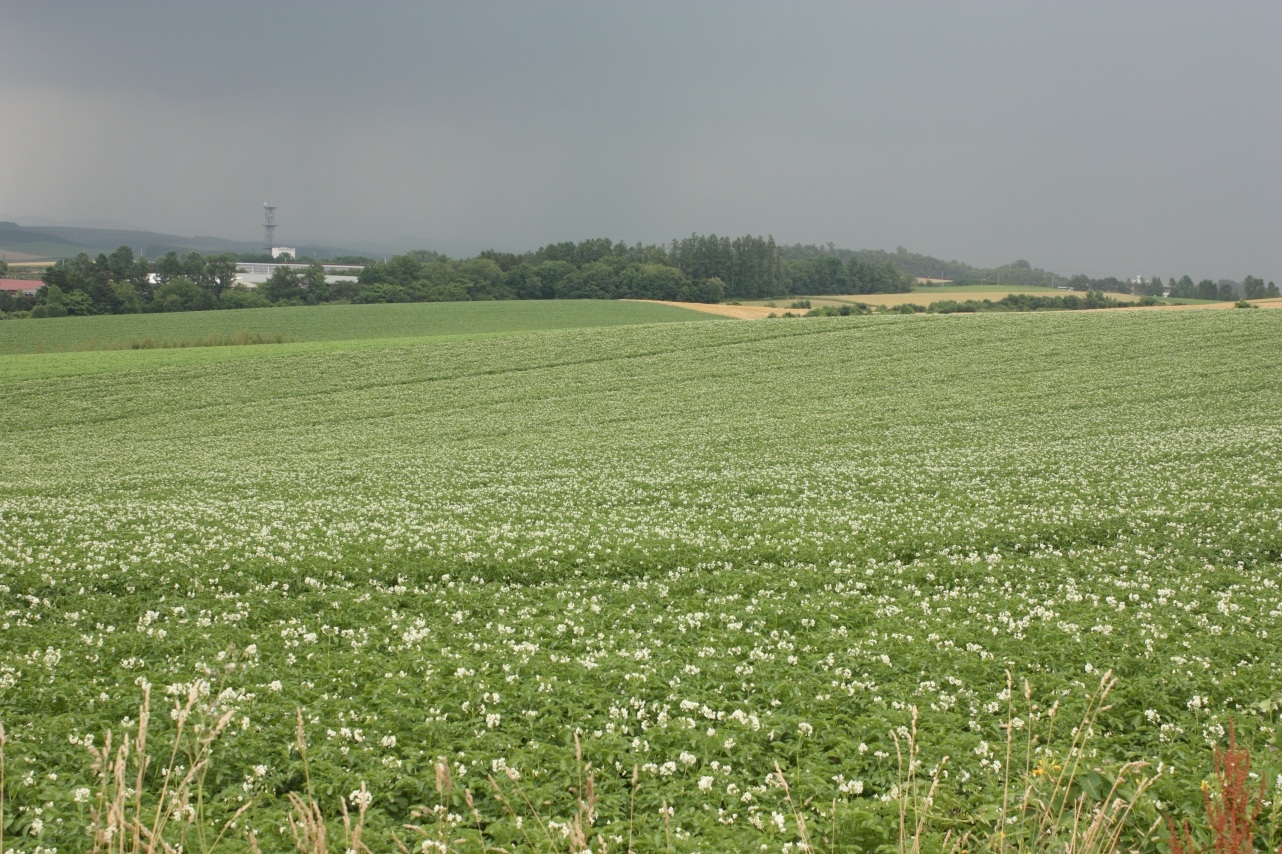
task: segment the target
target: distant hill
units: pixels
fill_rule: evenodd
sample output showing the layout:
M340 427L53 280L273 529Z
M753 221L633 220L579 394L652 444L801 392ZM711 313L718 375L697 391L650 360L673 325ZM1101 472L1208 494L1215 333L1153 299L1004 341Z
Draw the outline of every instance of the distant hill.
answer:
M25 227L11 222L0 222L0 251L13 260L27 260L12 257L16 255L31 256L30 260L40 259L57 260L73 257L82 252L92 256L102 253L108 253L123 245L130 246L136 253L155 258L170 251L183 253L193 251L209 254L260 251L261 247L256 243L205 236L188 237L143 231L111 229L64 227L56 226Z
M136 253L153 259L172 251L181 254L194 251L204 254L235 253L257 253L262 251L262 244L254 241L239 241L210 236L182 236L135 230L49 226L27 227L11 222L0 222L0 255L11 261L30 260L59 260L73 257L82 252L94 256L100 253L110 253L123 244L131 247ZM357 251L337 247L292 243L302 256L315 257L363 254Z
M0 252L6 260L17 261L74 256L78 250L76 246L65 239L39 231L27 229L12 222L2 221L0 225Z
M1024 260L1017 260L1005 265L989 268L977 268L956 260L948 261L899 248L892 252L881 250L852 250L839 248L830 243L822 246L795 244L781 248L784 260L793 260L825 255L829 255L846 261L853 257L867 263L879 264L888 262L899 271L917 278L950 280L959 284L1000 282L1004 284L1035 285L1063 284L1068 277L1035 267Z
M90 228L58 227L40 227L38 231L90 249L89 254L112 251L122 245L128 245L138 253L151 257L157 257L170 251L183 252L197 251L203 254L236 253L261 251L261 244L257 242L231 240L210 236L196 236L188 237L143 231Z

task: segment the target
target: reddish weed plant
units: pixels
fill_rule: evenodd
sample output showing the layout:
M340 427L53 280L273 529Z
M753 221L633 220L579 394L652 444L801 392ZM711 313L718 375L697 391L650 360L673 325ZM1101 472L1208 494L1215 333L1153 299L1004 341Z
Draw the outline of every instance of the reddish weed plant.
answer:
M1170 847L1172 854L1251 854L1254 850L1255 825L1262 809L1266 783L1262 778L1257 789L1250 784L1251 757L1249 749L1237 745L1235 726L1230 721L1229 744L1226 750L1216 745L1214 752L1214 785L1203 785L1205 810L1212 837L1211 847L1199 847L1186 820L1178 829L1173 819L1167 818L1170 834Z

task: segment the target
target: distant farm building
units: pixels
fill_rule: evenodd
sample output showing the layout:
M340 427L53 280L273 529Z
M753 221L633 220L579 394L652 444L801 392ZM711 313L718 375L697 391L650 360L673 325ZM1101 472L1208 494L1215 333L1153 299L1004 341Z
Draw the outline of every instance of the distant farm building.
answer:
M262 284L280 267L292 267L301 274L311 265L296 263L277 264L250 262L242 262L237 265L237 282L252 288ZM344 281L355 281L363 268L359 265L321 265L327 282Z
M38 280L18 279L13 279L5 278L0 280L0 291L7 292L13 294L34 295L44 285L43 281Z

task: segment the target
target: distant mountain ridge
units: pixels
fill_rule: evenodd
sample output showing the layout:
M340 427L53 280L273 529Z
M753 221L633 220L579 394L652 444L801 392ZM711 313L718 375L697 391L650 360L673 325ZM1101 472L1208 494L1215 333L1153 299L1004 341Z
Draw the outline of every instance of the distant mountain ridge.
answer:
M818 256L833 256L845 261L855 258L866 263L877 264L889 263L900 272L921 279L945 279L959 284L1000 282L1004 284L1053 286L1066 283L1066 276L1036 267L1021 259L997 267L978 268L956 260L944 260L898 247L895 251L875 250L852 250L839 248L830 243L822 246L796 244L781 247L784 260L795 260Z
M182 236L140 230L54 226L22 226L13 222L0 222L0 254L10 260L59 260L73 257L82 252L92 256L102 253L108 254L123 245L131 247L138 254L153 259L172 251L181 254L194 251L202 254L239 253L256 253L264 251L261 242L232 240L208 235ZM330 246L296 243L299 254L309 256L355 254L359 253Z
M171 251L182 253L196 251L205 254L253 252L262 250L259 244L246 241L236 241L208 236L189 237L136 230L51 226L25 227L12 222L0 222L0 251L8 255L17 254L51 260L70 258L82 252L92 256L102 253L108 253L123 245L130 246L135 252L151 257L157 257Z

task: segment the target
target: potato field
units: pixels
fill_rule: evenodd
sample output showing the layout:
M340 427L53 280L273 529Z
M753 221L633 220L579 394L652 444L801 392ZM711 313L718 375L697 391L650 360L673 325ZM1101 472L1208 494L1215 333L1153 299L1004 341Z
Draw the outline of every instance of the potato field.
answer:
M1123 845L1164 852L1166 816L1204 822L1203 787L1232 726L1266 789L1258 844L1278 847L1282 673L1282 311L1102 312L712 321L530 331L343 347L258 345L229 360L201 347L159 361L152 353L26 355L0 375L0 716L4 728L2 850L86 851L110 799L168 813L159 834L185 851L301 849L291 793L316 804L333 850L437 850L844 851L899 844L901 812L926 851L968 831L982 839L1018 822L1003 801L1051 778L1073 799L1129 802ZM101 774L127 735L134 754L119 785ZM1118 679L1101 710L1091 705L1108 670ZM362 827L359 841L341 826L344 805ZM146 742L136 741L147 696Z

